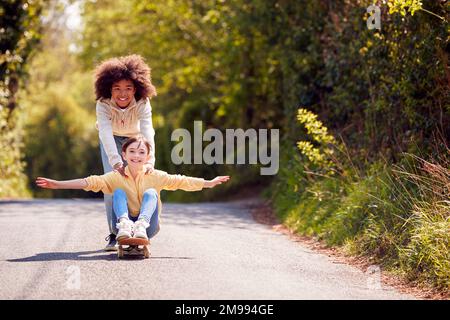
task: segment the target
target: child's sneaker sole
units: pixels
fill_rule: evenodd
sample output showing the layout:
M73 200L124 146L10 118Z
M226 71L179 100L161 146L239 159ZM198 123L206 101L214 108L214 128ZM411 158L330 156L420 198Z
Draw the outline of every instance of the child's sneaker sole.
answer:
M122 236L118 236L116 239L117 242L122 240L132 238L131 235L120 235Z
M104 251L110 252L111 251L116 251L118 250L117 245L111 246L107 245L104 249Z
M148 240L148 237L146 233L145 234L141 233L134 233L133 237L136 238Z

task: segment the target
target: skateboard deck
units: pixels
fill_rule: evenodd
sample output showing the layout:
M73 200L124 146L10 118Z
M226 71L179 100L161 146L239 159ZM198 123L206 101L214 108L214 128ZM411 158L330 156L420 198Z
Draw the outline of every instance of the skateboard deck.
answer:
M149 240L138 238L125 238L127 239L122 239L118 241L118 258L123 258L127 256L141 257L148 258L150 257Z

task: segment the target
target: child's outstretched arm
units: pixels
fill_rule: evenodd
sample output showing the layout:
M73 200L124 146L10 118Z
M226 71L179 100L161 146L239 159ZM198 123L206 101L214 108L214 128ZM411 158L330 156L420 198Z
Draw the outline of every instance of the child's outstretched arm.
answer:
M36 185L42 188L55 189L83 189L87 187L88 185L85 179L81 179L67 180L62 181L54 180L42 177L37 177L36 181Z
M204 188L211 188L215 187L215 186L223 183L228 181L230 177L228 176L219 176L211 180L206 180L204 184Z
M160 189L173 191L177 190L192 191L199 191L205 188L212 188L229 180L231 178L228 176L219 176L211 180L206 180L202 178L191 177L177 174L169 174L165 172L156 170L157 179L160 184Z

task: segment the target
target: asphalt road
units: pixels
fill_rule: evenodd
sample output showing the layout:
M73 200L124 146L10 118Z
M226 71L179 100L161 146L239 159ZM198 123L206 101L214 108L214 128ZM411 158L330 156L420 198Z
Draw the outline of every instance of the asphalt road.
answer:
M377 282L379 273L365 273L354 267L334 262L327 256L313 251L264 225L256 223L242 202L182 204L164 204L160 231L151 242L151 258L144 260L118 260L115 253L103 251L107 229L103 201L74 199L67 200L0 201L0 299L245 299L413 299Z

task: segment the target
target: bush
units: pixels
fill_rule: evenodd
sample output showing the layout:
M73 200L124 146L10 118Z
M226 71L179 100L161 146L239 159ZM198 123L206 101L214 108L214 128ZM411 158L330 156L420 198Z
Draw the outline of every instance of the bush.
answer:
M52 89L47 89L43 94L34 97L25 129L26 134L25 139L26 148L24 152L28 165L26 172L31 181L31 187L36 197L61 197L86 196L86 191L38 189L34 184L35 177L42 176L60 180L65 180L83 177L92 174L103 174L98 143L98 135L95 125L95 117L76 104L73 99L64 95L58 86L54 85Z
M21 160L22 158L21 154L23 143L19 125L14 125L13 129L7 125L4 112L0 112L0 175L1 179L0 188L0 198L26 198L31 196L27 186L27 178L23 171L25 167L25 163Z
M316 167L315 158L310 161L308 156L303 156L296 150L283 154L283 163L279 174L271 189L272 193L265 195L271 198L276 212L281 221L296 232L322 239L329 245L344 246L350 253L368 256L389 270L399 272L405 275L411 280L431 285L443 290L449 290L450 258L449 254L450 228L450 189L450 151L440 143L441 148L434 153L440 155L437 161L428 160L409 154L404 154L396 166L385 161L374 162L361 171L355 168L349 158L343 153L337 153L334 161L339 160L334 166L341 168L338 175L320 174L325 170ZM321 163L327 168L327 164Z

